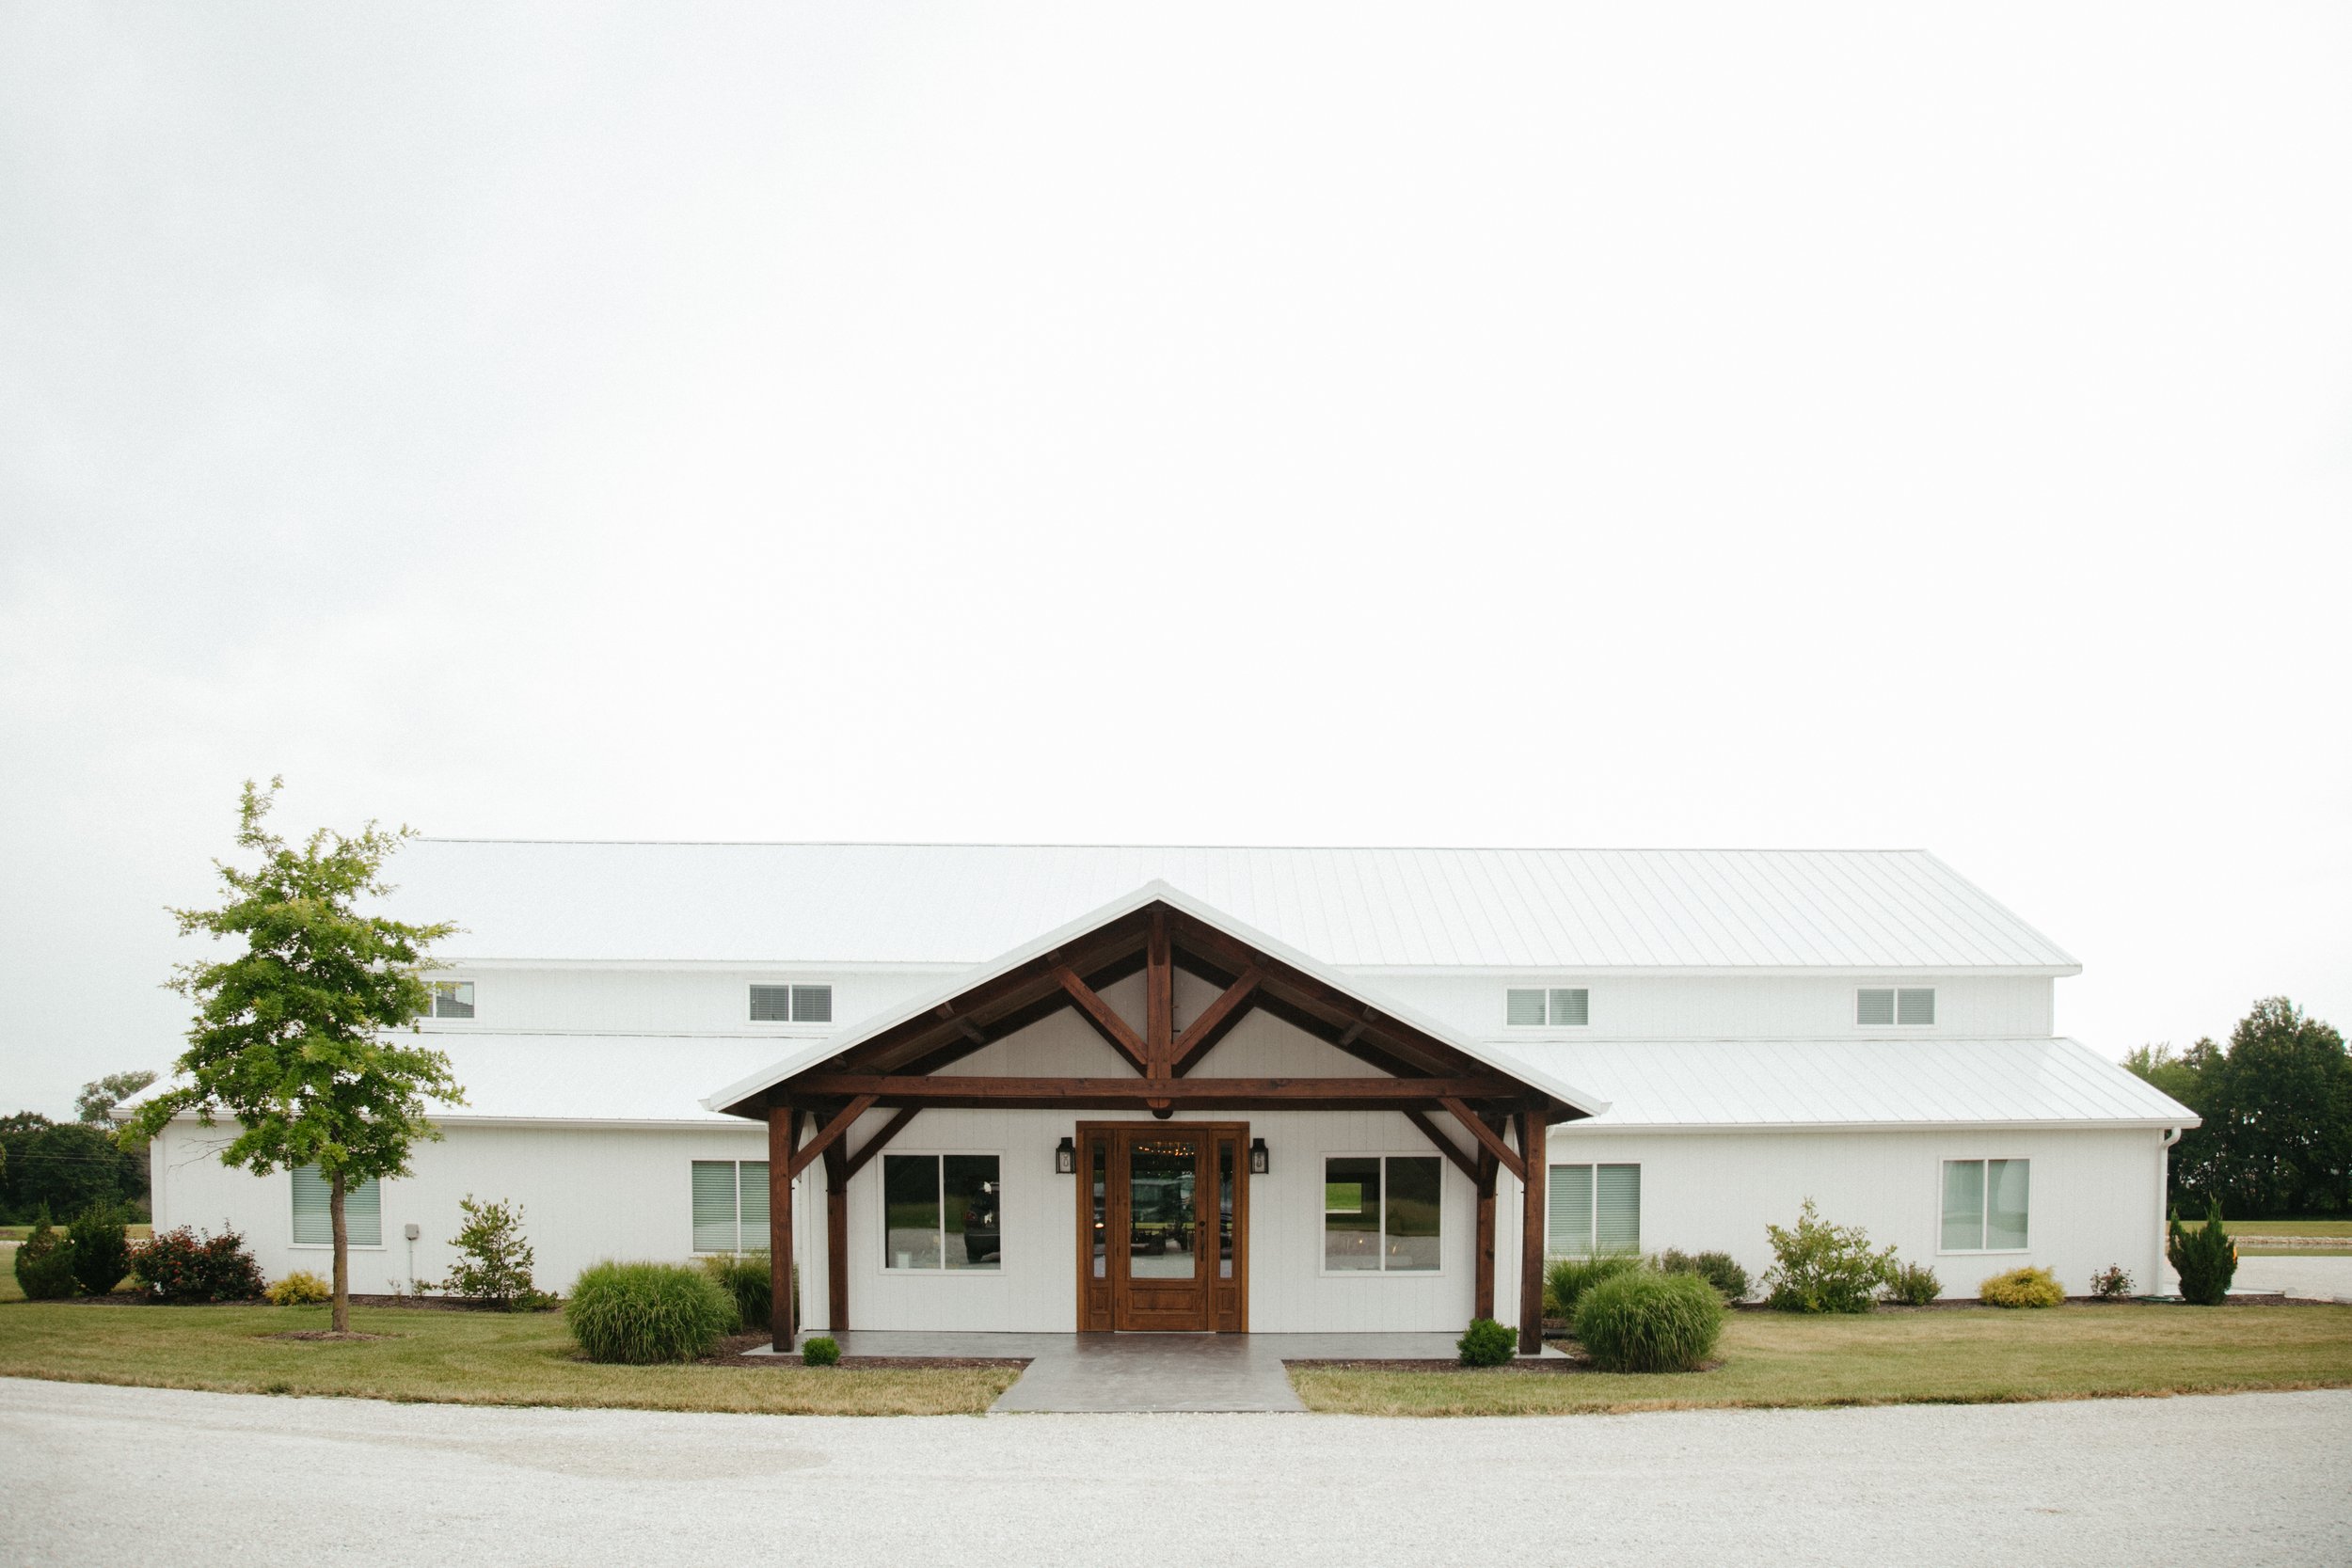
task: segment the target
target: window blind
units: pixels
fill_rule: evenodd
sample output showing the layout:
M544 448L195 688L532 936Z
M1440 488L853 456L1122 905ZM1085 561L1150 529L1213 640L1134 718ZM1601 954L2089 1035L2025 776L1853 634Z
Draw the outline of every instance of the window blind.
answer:
M1896 1022L1905 1025L1931 1025L1935 1021L1935 992L1933 989L1917 989L1904 988L1897 991L1898 1008Z
M1546 1021L1546 992L1540 989L1514 989L1506 990L1506 1023L1511 1026L1542 1026Z
M1638 1252L1640 1248L1640 1166L1634 1163L1596 1166L1595 1250L1600 1253Z
M1549 1023L1555 1026L1583 1026L1589 1023L1589 990L1582 988L1554 989L1549 991Z
M1886 1026L1895 1023L1895 994L1893 989L1862 989L1857 991L1856 1022L1862 1026Z
M316 1165L298 1167L292 1172L293 1243L299 1245L332 1245L331 1185ZM348 1189L344 1199L347 1243L356 1246L381 1246L382 1241L380 1181L371 1178Z
M796 985L791 988L791 1007L793 1021L799 1022L830 1022L832 1019L832 990L830 985Z
M730 1252L738 1249L738 1188L737 1161L693 1161L691 1166L691 1192L692 1250L699 1252Z
M744 1161L739 1163L739 1249L746 1252L764 1249L769 1246L771 1212L770 1203L770 1164L765 1161Z
M755 985L750 986L750 1019L754 1022L790 1022L791 1014L790 998L792 987L779 985Z
M1553 1256L1590 1257L1594 1243L1593 1202L1593 1167L1587 1164L1549 1166L1547 1214L1547 1251Z

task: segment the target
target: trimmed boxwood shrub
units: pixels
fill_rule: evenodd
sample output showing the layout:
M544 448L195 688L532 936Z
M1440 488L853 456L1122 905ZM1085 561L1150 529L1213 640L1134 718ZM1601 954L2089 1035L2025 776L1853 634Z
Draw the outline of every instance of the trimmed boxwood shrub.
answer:
M803 1357L804 1365L812 1367L831 1367L838 1364L842 1353L836 1340L828 1336L818 1336L807 1339L803 1346Z
M1574 1318L1574 1333L1598 1368L1610 1371L1654 1372L1694 1370L1715 1347L1727 1312L1718 1291L1696 1274L1666 1274L1640 1271L1621 1273L1589 1289L1581 1299Z
M1721 1251L1708 1251L1692 1255L1671 1248L1659 1256L1658 1266L1661 1272L1670 1274L1695 1274L1715 1287L1729 1304L1745 1300L1750 1289L1750 1279L1745 1268L1728 1254Z
M109 1293L128 1275L130 1246L125 1224L119 1212L110 1205L92 1204L74 1218L68 1230L72 1275L84 1293L100 1297Z
M1979 1286L1980 1300L1991 1306L2012 1308L2033 1308L2058 1307L2066 1299L2064 1290L2047 1269L2024 1267L1986 1278Z
M591 1361L644 1364L691 1361L710 1353L722 1338L736 1329L739 1321L733 1298L702 1269L679 1264L609 1261L592 1265L580 1274L564 1310L568 1325Z
M1516 1354L1518 1335L1516 1330L1492 1319L1481 1318L1470 1322L1466 1334L1456 1342L1460 1364L1467 1367L1490 1367L1508 1364Z
M1889 1273L1885 1288L1885 1299L1896 1304L1916 1307L1931 1305L1941 1296L1941 1283L1931 1267L1916 1263L1897 1264Z
M745 1253L710 1255L701 1259L702 1267L734 1300L743 1330L766 1329L771 1325L772 1294L771 1273L771 1255L766 1249Z
M1565 1258L1552 1260L1546 1273L1545 1304L1547 1314L1564 1319L1572 1317L1583 1293L1607 1278L1644 1268L1644 1259L1637 1254L1608 1254L1587 1258Z
M2167 1258L2179 1275L2181 1296L2195 1305L2218 1305L2225 1300L2237 1265L2236 1251L2224 1227L2218 1201L2212 1203L2205 1225L2200 1230L2188 1231L2181 1225L2176 1209L2169 1217Z
M34 1229L17 1249L13 1270L20 1289L27 1300L56 1300L72 1296L76 1290L70 1243L55 1229L44 1208Z
M233 1228L210 1237L184 1226L158 1235L132 1249L130 1271L151 1293L172 1303L240 1302L260 1299L265 1294L262 1272Z

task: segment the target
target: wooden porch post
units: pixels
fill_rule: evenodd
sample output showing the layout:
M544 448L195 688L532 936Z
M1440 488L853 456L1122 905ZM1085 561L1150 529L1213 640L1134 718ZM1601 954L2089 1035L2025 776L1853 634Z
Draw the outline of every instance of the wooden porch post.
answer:
M1500 1163L1493 1154L1481 1149L1476 1179L1476 1233L1473 1317L1486 1319L1494 1318L1497 1243L1497 1190Z
M1548 1172L1545 1111L1539 1108L1518 1113L1518 1140L1526 1173L1522 1184L1523 1205L1520 1274L1519 1354L1532 1355L1541 1352Z
M797 1326L793 1306L792 1285L794 1254L791 1157L799 1142L800 1108L787 1101L771 1104L768 1112L770 1183L770 1243L771 1255L771 1323L774 1348L787 1352L794 1343Z
M848 1212L849 1164L846 1135L826 1148L822 1157L826 1176L829 1332L839 1332L850 1327L849 1289L849 1233Z

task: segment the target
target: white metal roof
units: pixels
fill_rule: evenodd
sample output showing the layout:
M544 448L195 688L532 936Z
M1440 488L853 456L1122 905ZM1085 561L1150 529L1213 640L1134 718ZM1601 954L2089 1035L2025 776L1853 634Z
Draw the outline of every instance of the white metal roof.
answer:
M1154 902L1162 902L1360 1001L1474 1059L1495 1066L1525 1085L1592 1115L1608 1108L1605 1099L1562 1081L1546 1066L1518 1057L1466 1037L1320 961L1166 883L1153 881L967 971L921 996L805 1045L759 1071L708 1096L705 1104L720 1108L739 1101L958 997L969 990Z
M1933 1124L2183 1127L2198 1125L2195 1114L2117 1065L2070 1038L1911 1040L1588 1040L1489 1046L1608 1095L1612 1108L1600 1117L1569 1125L1571 1132L1639 1128L1887 1127Z
M1926 851L1210 847L966 845L604 843L429 839L413 842L392 863L393 910L414 920L455 920L466 931L443 949L456 959L974 964L1150 881L1163 880L1337 968L1426 967L1594 971L1635 968L2075 971L2069 955Z

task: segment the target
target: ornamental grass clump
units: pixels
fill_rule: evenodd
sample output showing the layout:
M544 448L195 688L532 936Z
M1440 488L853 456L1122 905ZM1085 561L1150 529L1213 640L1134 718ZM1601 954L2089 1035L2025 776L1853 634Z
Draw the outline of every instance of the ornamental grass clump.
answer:
M1900 1263L1890 1269L1884 1289L1884 1299L1891 1304L1914 1307L1930 1306L1941 1296L1941 1282L1931 1267L1918 1263Z
M2060 1306L2065 1299L2064 1290L2049 1271L2042 1268L2024 1267L1986 1278L1979 1286L1979 1298L1987 1305L2009 1308L2040 1308Z
M770 1254L766 1249L743 1253L709 1255L701 1259L701 1267L734 1300L742 1328L749 1331L771 1326L772 1292Z
M1564 1258L1553 1260L1547 1269L1545 1290L1545 1309L1549 1315L1565 1319L1572 1317L1583 1293L1605 1279L1644 1268L1644 1259L1637 1254L1604 1254L1587 1258Z
M1886 1284L1896 1266L1893 1246L1872 1250L1864 1227L1833 1226L1820 1219L1814 1201L1808 1197L1804 1203L1795 1228L1766 1226L1776 1261L1766 1279L1767 1306L1777 1310L1805 1313L1867 1313L1873 1308L1879 1291Z
M702 1270L683 1265L647 1262L602 1262L581 1271L564 1310L568 1325L590 1361L641 1365L691 1361L711 1353L722 1338L737 1329L739 1319L732 1297Z
M2205 1225L2194 1231L2185 1230L2175 1209L2169 1218L2167 1258L2179 1275L2181 1297L2193 1305L2218 1305L2226 1299L2237 1264L2236 1248L2226 1233L2218 1201L2211 1205Z
M1599 1370L1639 1373L1696 1370L1716 1345L1727 1312L1719 1291L1699 1275L1637 1271L1618 1274L1584 1291L1574 1316L1574 1333Z
M1516 1330L1493 1319L1478 1318L1470 1323L1466 1333L1457 1342L1459 1364L1466 1367L1493 1367L1508 1364L1516 1354L1518 1336Z

